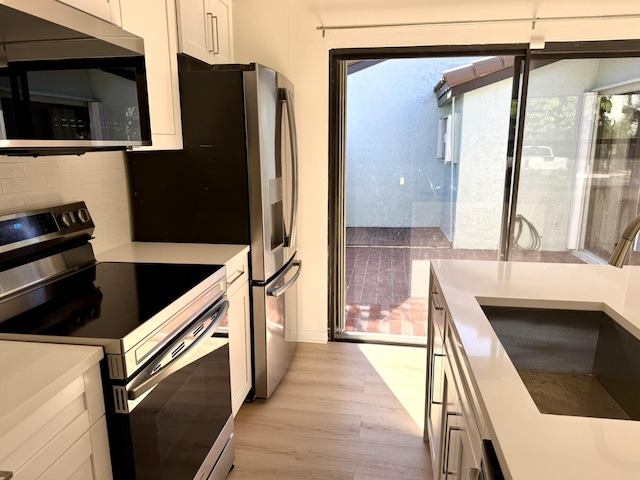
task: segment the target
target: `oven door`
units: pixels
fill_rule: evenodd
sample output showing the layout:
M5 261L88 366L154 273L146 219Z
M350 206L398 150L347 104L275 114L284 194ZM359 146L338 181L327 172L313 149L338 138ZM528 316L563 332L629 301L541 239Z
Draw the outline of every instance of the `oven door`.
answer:
M108 419L114 478L142 480L162 480L225 479L234 460L228 341L225 337L212 336L225 317L229 303L225 300L217 304L188 327L144 368L121 385L112 385L114 409L110 411Z

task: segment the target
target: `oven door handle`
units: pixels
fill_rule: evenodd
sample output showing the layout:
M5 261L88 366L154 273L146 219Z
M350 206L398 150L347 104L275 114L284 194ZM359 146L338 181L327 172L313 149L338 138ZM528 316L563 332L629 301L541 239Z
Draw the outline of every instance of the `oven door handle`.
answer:
M164 355L159 356L159 360L155 360L147 367L130 381L127 387L127 398L132 401L138 398L172 374L184 367L188 362L189 357L215 332L228 311L229 302L225 300L217 304L204 314L199 321L187 329L185 333L167 347Z

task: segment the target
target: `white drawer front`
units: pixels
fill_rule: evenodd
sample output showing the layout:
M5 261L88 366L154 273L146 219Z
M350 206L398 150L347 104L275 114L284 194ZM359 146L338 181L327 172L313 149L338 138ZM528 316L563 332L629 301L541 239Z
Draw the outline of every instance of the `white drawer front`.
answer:
M249 280L248 255L247 253L241 253L226 263L227 294L230 298L243 284Z

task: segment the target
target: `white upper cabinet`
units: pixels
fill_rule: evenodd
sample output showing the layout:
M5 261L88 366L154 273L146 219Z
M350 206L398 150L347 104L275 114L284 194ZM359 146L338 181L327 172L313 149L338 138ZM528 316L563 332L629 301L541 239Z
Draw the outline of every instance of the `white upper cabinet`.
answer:
M175 2L171 0L121 0L122 28L144 39L144 43L151 130L152 134L152 146L136 148L138 150L182 149L182 137L180 107L177 61L177 35Z
M114 24L122 27L121 19L120 4L120 0L56 0L66 4Z
M230 0L177 0L178 14L179 51L210 64L219 63L228 63L233 61L232 5Z

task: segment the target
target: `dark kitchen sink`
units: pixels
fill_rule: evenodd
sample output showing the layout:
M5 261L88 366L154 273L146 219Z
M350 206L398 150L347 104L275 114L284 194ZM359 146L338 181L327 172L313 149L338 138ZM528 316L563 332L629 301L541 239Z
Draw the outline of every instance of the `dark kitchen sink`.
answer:
M541 413L574 416L632 420L640 420L640 341L602 311L482 306L484 312L519 374L528 391Z

